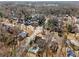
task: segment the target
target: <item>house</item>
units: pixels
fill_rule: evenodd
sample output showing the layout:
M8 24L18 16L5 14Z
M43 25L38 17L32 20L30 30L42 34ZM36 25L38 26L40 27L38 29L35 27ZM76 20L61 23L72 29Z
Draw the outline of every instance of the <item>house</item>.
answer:
M20 36L23 38L25 38L26 37L28 33L24 32L21 32L17 35Z
M74 51L69 48L67 48L67 57L76 57L75 53L73 52Z
M29 48L28 52L35 53L35 54L39 51L39 47L35 45L34 45L30 48Z

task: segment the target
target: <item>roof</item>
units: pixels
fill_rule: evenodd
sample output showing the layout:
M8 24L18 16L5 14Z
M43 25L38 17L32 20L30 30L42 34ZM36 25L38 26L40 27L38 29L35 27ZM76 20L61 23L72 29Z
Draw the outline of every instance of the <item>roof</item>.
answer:
M33 53L37 53L39 49L39 47L31 47L31 49L30 47L28 51Z
M27 33L26 32L23 32L19 33L19 36L24 37L22 38L26 37Z

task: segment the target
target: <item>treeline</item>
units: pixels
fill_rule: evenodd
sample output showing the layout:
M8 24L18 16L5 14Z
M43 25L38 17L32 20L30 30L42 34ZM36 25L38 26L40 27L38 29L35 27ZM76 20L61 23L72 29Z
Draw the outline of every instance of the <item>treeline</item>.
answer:
M32 14L42 14L49 15L50 14L60 16L58 15L63 15L68 14L69 15L78 16L79 14L79 8L76 6L77 7L71 6L72 7L68 6L70 7L66 6L68 7L62 6L64 7L59 6L55 7L57 6L37 6L31 5L33 6L29 6L23 5L25 6L15 5L9 5L7 6L5 5L1 8L3 8L4 16L10 17L13 16L13 15L11 15L13 10L14 15L14 16L21 17L27 17L29 15L30 16ZM1 18L3 14L2 15L0 11Z

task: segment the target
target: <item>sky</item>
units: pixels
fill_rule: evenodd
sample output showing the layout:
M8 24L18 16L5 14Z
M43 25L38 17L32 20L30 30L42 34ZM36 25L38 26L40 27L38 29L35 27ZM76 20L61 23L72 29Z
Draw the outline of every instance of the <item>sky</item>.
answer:
M1 1L79 1L79 0L0 0Z

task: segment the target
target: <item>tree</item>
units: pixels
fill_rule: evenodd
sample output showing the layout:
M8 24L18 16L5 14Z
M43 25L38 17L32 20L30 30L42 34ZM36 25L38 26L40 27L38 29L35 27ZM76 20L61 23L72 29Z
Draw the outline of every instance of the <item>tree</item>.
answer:
M72 32L72 25L68 25L67 28L68 32Z
M58 25L59 27L58 23L58 19L57 18L53 18L53 19L48 20L47 27L51 30L57 31L58 29Z
M1 11L0 13L0 17L3 17L3 13Z
M40 26L44 25L45 21L45 17L43 16L38 17L40 18L36 18L40 21L38 22L39 26Z

